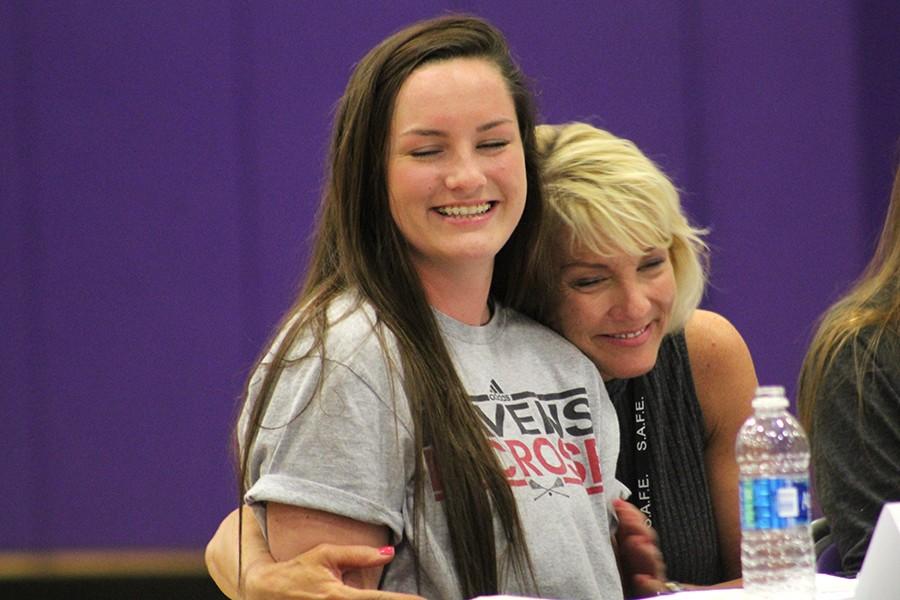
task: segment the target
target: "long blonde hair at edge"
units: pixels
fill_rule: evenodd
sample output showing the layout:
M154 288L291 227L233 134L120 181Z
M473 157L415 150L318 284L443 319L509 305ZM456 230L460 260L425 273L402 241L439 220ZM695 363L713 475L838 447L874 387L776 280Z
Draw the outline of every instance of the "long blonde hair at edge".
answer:
M669 178L632 142L585 123L574 122L562 125L542 125L537 127L536 134L541 161L550 243L556 249L547 274L553 295L557 295L561 254L581 246L602 256L611 256L623 253L641 257L649 247L668 248L678 286L667 333L681 329L702 299L707 279L708 249L702 238L706 231L692 226L682 210L678 192ZM539 319L552 323L557 302L547 302ZM562 236L568 236L568 245L559 242Z
M798 386L798 406L800 418L810 437L814 438L814 413L821 386L840 351L849 345L851 352L857 403L862 411L863 385L867 374L872 369L874 357L883 341L885 332L890 331L900 336L900 165L897 165L887 214L874 255L860 277L847 293L824 313L808 350L801 369ZM859 336L865 331L865 341Z

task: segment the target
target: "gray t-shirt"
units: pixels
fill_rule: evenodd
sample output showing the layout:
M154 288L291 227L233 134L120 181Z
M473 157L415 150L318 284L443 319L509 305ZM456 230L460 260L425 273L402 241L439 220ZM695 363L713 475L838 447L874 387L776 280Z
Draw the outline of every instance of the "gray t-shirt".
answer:
M534 567L538 591L517 580L503 582L502 593L539 595L550 598L621 599L622 590L610 541L613 518L608 502L628 492L614 477L619 441L617 418L595 367L576 349L553 332L511 310L497 307L489 324L479 327L467 326L436 312L458 373L485 422L492 446L496 449L515 496ZM420 590L416 590L415 565L411 551L414 451L411 418L400 380L387 363L398 364L393 338L387 331L382 338L390 350L387 359L375 331L373 310L365 305L338 319L352 305L346 297L334 303L324 362L317 357L295 362L283 371L251 454L250 471L252 486L246 496L265 530L265 502L271 501L321 510L390 528L398 553L384 573L382 588L438 599L461 598L444 512L440 480L429 473L419 545ZM298 356L309 342L301 340L296 347ZM259 373L251 382L251 396L259 382ZM322 367L326 376L317 391Z

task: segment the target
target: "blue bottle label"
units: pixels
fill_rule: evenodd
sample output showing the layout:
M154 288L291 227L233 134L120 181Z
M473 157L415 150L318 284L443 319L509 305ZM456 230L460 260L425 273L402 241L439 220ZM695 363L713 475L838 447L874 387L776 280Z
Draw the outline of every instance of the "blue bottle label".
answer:
M781 529L809 523L810 501L807 478L759 478L757 479L742 479L740 487L741 511L741 523L744 530Z

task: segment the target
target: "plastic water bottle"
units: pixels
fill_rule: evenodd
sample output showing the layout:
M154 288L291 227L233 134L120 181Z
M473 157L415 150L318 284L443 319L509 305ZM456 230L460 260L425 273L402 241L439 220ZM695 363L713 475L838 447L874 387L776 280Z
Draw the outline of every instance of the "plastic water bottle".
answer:
M743 584L748 595L763 598L811 599L815 597L815 568L814 547L809 526L810 503L808 486L809 444L802 427L788 411L788 401L782 386L758 387L753 402L754 414L744 423L737 437L736 456L740 471L740 489L742 540L741 544Z

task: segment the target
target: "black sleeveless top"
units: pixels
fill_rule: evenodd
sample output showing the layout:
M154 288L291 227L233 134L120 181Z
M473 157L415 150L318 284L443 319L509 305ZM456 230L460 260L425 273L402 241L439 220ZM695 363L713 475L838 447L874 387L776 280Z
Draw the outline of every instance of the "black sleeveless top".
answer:
M643 376L626 380L614 380L607 383L607 388L618 415L621 433L621 445L616 477L632 490L631 502L649 516L658 535L669 579L694 584L714 584L725 580L715 522L704 466L705 425L693 382L684 334L680 332L664 337L655 367Z

